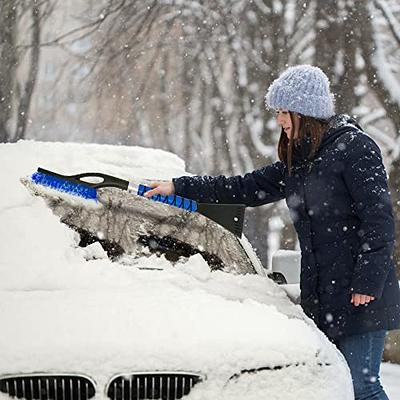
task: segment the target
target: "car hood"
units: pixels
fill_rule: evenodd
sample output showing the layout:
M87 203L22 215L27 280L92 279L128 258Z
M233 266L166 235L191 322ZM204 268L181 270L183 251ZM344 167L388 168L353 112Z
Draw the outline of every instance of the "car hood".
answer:
M113 282L105 283L110 274L110 266L99 260L86 268L97 268L104 276L104 285L97 283L95 288L90 287L89 280L79 288L44 290L4 290L0 292L0 318L2 322L0 373L47 371L90 373L98 379L106 379L116 373L152 370L182 370L197 371L207 374L216 373L227 377L244 369L282 366L300 363L334 362L335 352L326 345L326 340L314 327L311 322L303 319L299 307L291 304L284 294L265 278L254 276L235 276L221 272L209 272L199 255L185 264L162 270L143 270L136 267L130 268L115 267Z

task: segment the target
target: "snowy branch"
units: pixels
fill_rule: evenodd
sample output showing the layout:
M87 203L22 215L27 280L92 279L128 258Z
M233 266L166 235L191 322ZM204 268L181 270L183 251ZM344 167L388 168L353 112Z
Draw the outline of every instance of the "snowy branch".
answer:
M398 44L399 46L400 44L400 22L396 19L391 10L389 6L385 0L375 0L375 6L379 9L380 9L383 15L387 21L390 29L394 37Z

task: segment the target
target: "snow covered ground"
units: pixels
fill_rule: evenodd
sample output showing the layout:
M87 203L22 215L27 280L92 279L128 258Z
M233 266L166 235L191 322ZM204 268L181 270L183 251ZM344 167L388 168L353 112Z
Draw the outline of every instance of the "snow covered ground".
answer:
M20 178L32 174L39 166L67 174L89 171L98 171L128 179L132 178L167 179L184 174L184 163L176 156L159 150L118 146L25 142L0 145L0 175L4 190L0 200L0 319L3 323L0 338L0 374L41 371L86 373L94 377L101 389L113 374L147 370L181 370L198 371L207 376L207 382L196 386L189 399L220 398L259 399L267 393L270 399L351 399L351 387L348 370L340 354L302 313L300 306L291 303L282 289L265 277L254 275L235 275L218 271L212 272L200 254L173 265L163 257L144 257L129 264L111 262L97 243L83 249L77 246L77 234L59 221L40 197L33 197L20 182ZM382 375L390 393L398 394L399 368L385 364ZM235 381L228 380L243 369L284 367L246 375ZM105 394L99 388L98 399Z
M387 363L382 363L381 370L381 381L384 388L389 398L389 399L393 400L400 399L400 365Z

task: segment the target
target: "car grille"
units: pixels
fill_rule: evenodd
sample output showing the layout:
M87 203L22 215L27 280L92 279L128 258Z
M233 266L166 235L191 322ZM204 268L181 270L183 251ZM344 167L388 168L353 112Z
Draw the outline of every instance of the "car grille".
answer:
M0 392L5 393L12 397L30 400L34 399L43 400L86 400L95 396L95 384L90 378L80 375L60 375L30 374L28 375L21 375L9 376L0 378Z
M144 372L125 375L120 375L113 378L108 385L106 391L108 397L112 400L143 400L152 399L173 400L182 398L189 393L194 385L202 381L203 377L199 375L185 372L180 373L174 372L156 372L154 373Z

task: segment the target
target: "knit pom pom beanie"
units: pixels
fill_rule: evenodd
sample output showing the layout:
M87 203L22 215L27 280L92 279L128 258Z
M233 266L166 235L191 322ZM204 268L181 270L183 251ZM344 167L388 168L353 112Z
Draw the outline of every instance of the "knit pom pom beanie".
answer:
M328 119L334 115L334 99L330 89L330 83L328 77L320 68L309 65L299 65L287 68L270 86L265 97L265 101L266 107L275 109L281 108L304 115L320 119Z

